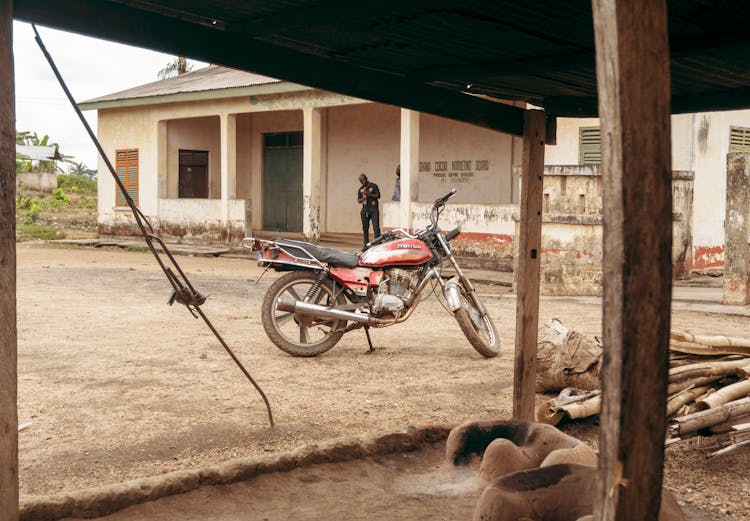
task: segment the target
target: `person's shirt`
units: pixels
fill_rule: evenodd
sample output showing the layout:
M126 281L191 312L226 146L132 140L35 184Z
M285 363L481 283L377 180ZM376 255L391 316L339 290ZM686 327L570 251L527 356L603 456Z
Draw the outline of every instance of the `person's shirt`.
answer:
M357 195L358 201L360 201L363 206L372 207L377 207L380 194L378 185L372 182L368 182L368 184L363 186L362 185L358 188Z
M392 196L392 201L400 201L400 177L396 177L395 182L394 190Z

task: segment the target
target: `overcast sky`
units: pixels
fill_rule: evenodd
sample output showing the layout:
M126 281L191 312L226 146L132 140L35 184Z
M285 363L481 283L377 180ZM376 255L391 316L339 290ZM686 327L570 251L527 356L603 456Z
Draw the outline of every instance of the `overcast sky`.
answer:
M15 79L16 127L17 131L34 131L41 135L48 134L51 140L58 143L62 154L74 156L76 161L81 161L91 168L97 168L97 152L80 121L71 107L37 44L30 24L13 22ZM79 102L158 80L157 72L175 58L173 56L37 26L47 49L55 61L74 98ZM96 111L86 111L85 116L96 132ZM195 62L196 69L207 64Z

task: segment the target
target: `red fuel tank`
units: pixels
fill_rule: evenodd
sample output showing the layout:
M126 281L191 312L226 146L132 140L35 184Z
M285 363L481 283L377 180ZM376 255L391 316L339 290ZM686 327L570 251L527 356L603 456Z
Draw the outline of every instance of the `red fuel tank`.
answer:
M430 260L433 256L429 248L421 241L417 239L399 239L368 248L360 257L359 263L361 266L380 267L394 265L420 265Z

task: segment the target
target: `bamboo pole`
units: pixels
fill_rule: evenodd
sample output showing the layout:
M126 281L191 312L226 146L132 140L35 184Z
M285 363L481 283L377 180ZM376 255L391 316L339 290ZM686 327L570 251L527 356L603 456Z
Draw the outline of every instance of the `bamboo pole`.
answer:
M715 434L720 434L733 431L742 432L743 425L750 425L746 422L750 422L750 415L742 416L730 419L729 421L717 424L710 427L711 432Z
M579 419L592 416L597 415L601 412L601 396L596 396L581 402L577 402L562 406L560 408L568 419Z
M750 351L750 339L746 338L723 336L725 335L694 335L690 333L673 329L670 333L670 339L704 345L714 347L747 347Z
M746 379L721 388L704 398L696 399L696 406L699 411L716 407L739 399L750 395L750 379Z
M669 370L669 383L675 383L686 379L715 376L734 375L737 371L748 363L747 359L743 359L718 362L710 362L700 363L676 367Z
M731 419L736 418L750 414L750 398L744 398L719 406L715 408L697 412L686 416L673 419L669 429L673 436L675 435L680 436L726 422Z
M684 390L694 387L701 386L720 380L726 376L724 375L701 377L692 379L688 379L678 382L668 384L668 395L671 396L676 394Z
M710 386L700 386L698 387L692 387L684 390L674 395L668 400L667 407L667 416L671 416L677 412L681 407L693 401L711 388Z
M703 356L711 356L730 355L734 354L739 355L750 356L750 348L735 346L710 346L689 342L682 341L674 339L670 339L670 350L678 352Z

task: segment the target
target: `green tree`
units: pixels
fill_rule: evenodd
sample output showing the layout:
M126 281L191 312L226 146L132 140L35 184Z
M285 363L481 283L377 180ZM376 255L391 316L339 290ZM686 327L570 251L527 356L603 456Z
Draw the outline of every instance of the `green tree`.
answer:
M74 176L85 176L91 179L96 179L97 171L89 168L85 163L78 161L72 160L68 161L67 174Z

